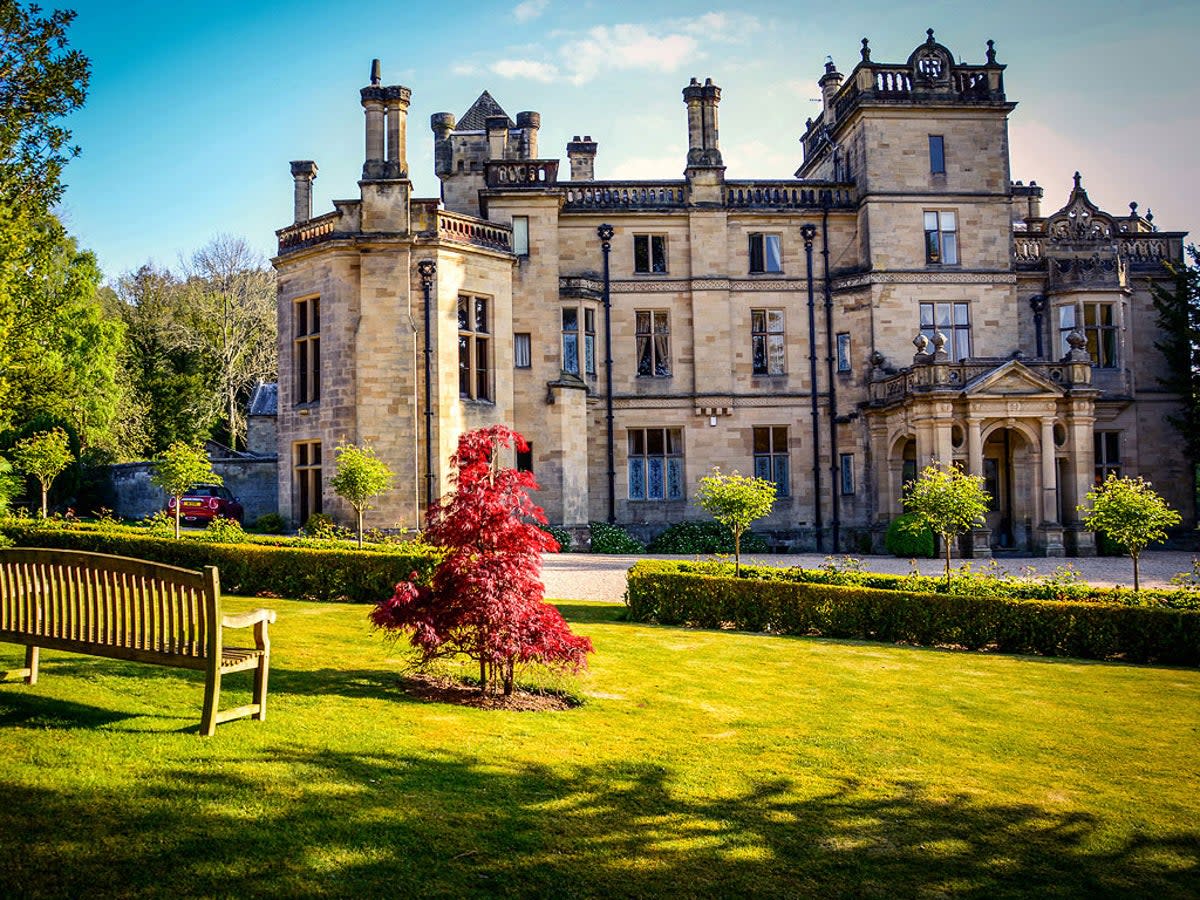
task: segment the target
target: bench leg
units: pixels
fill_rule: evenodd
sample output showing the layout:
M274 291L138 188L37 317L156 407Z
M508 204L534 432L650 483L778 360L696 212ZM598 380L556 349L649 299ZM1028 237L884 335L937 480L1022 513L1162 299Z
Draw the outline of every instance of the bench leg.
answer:
M204 736L212 736L215 732L220 695L221 673L217 671L209 674L206 680L205 694L200 734Z
M269 665L269 654L265 654L260 658L258 666L255 670L253 691L254 701L258 708L257 712L252 715L252 719L265 720L266 716L266 711Z
M26 648L25 663L25 668L29 670L25 678L25 683L29 685L37 684L39 655L39 648L35 646L29 646Z

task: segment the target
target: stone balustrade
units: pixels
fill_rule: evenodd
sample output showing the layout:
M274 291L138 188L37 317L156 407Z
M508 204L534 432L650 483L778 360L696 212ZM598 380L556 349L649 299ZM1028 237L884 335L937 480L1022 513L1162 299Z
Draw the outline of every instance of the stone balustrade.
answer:
M724 188L725 204L726 208L766 208L770 209L787 208L821 209L827 200L832 208L852 208L857 200L853 184L806 185L795 181L767 182L753 181L729 181Z
M1011 360L1005 358L976 358L956 362L934 363L920 363L874 380L870 384L870 405L885 406L900 402L910 395L937 390L960 390L973 380L990 373ZM1055 384L1064 388L1092 386L1092 368L1087 362L1051 361L1020 359L1021 364Z
M437 235L439 239L490 249L512 252L512 232L510 227L443 210L437 210Z
M685 205L685 182L590 182L565 185L565 210L631 208L636 209L681 208Z
M341 215L337 210L284 228L277 231L278 249L280 253L301 248L327 240L335 233L336 224Z
M544 160L495 160L487 162L485 168L485 181L488 187L496 189L525 188L544 188L556 185L559 162L556 158Z
M1155 233L1117 234L1106 246L1116 246L1118 256L1127 263L1137 265L1156 264L1179 261L1180 242L1175 236ZM1020 266L1043 265L1048 258L1054 256L1055 241L1042 234L1014 234L1012 254L1014 262Z

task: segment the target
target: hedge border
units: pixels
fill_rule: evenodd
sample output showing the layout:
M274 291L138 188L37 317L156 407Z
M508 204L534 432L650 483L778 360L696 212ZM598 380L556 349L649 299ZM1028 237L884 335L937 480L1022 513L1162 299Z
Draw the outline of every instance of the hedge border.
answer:
M741 578L681 571L675 562L639 561L629 572L626 602L632 620L651 623L862 640L1052 656L1190 665L1200 665L1200 611L1059 600L1020 600L1001 597L924 593L866 587Z
M131 557L194 569L210 564L218 568L223 592L327 601L336 600L373 603L393 594L395 584L416 573L417 581L428 582L441 555L435 550L417 553L314 548L241 543L236 544L114 533L101 530L78 531L9 524L0 526L0 533L10 537L17 546L90 551Z

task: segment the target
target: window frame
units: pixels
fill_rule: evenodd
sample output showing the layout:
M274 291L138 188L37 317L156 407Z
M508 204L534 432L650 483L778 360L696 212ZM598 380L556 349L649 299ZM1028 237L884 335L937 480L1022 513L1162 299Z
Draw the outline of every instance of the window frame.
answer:
M856 492L854 458L854 453L840 453L839 458L839 484L841 496L853 496Z
M463 293L458 295L457 305L459 356L459 397L463 400L490 403L494 402L492 337L493 331L492 298L473 294ZM479 322L480 304L484 310L482 328ZM464 359L464 345L467 352ZM466 313L464 317L464 302Z
M971 330L970 301L919 301L919 331L929 339L932 347L933 336L940 329L947 338L946 351L950 360L956 362L962 359L971 357L973 350L973 338ZM939 308L949 307L950 322L946 323L939 322ZM958 313L961 308L964 314L965 322L958 322ZM930 311L931 322L927 325L925 311L928 307ZM959 346L964 340L966 344L966 353L960 352Z
M627 498L630 503L641 503L686 502L686 460L683 440L684 428L657 427L626 428L627 474ZM660 483L662 496L651 496L654 461L658 461ZM661 449L658 453L652 449L655 444Z
M669 264L667 234L659 232L650 232L646 233L634 233L633 238L633 274L638 275L664 275L669 273ZM639 268L639 243L645 243L645 268ZM656 247L659 251L659 259L656 259L655 252Z
M1121 456L1121 438L1122 432L1102 430L1094 432L1094 480L1096 485L1102 484L1109 473L1121 478L1123 466Z
M836 371L840 374L846 374L852 372L852 341L850 332L841 332L836 335Z
M1094 368L1109 369L1120 369L1120 328L1118 318L1117 303L1108 301L1085 301L1080 304L1083 312L1083 323L1082 332L1086 341L1086 348L1091 358L1091 364ZM1101 322L1101 313L1107 313L1111 321ZM1089 313L1094 320L1089 323Z
M756 274L773 275L784 274L784 268L782 256L782 235L777 232L749 232L748 237L748 274ZM768 252L768 247L773 245L775 250L775 268L770 268L771 258Z
M531 333L527 332L514 332L514 369L528 369L532 368L532 350Z
M320 328L321 324L320 296L313 296L293 300L293 381L294 405L312 405L320 402L321 382Z
M923 215L926 265L935 266L954 266L961 265L961 256L958 237L959 233L957 226L957 210L941 209L925 209ZM945 227L947 222L949 216L949 228ZM931 215L933 227L931 229Z
M946 175L945 143L944 135L938 134L928 134L930 170L931 175Z
M637 378L672 378L671 353L670 309L635 309L635 369ZM648 371L643 371L643 339L646 343L649 356ZM642 331L643 316L649 316L649 330ZM659 331L660 316L665 323L665 330Z
M791 468L790 463L790 438L788 425L753 426L751 432L752 469L755 476L773 482L776 486L776 498L786 498L791 496L790 485Z
M751 365L752 375L756 377L774 377L787 375L786 311L781 308L751 308ZM772 328L772 320L773 314L778 324L777 331ZM758 351L760 344L762 348L761 358L763 362L761 368L759 364L760 355ZM771 351L777 347L777 355L773 356ZM772 371L773 365L777 365L777 370Z
M292 442L292 464L294 509L299 511L297 524L302 526L311 515L323 512L323 460L322 443L318 438Z
M519 257L526 258L530 255L529 222L529 216L512 216L511 222L512 234L512 245L513 253Z

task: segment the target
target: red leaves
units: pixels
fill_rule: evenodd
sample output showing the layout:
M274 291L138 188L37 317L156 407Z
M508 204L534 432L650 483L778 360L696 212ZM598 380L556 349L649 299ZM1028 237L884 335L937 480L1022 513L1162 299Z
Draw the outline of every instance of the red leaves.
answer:
M589 638L574 635L555 608L543 602L544 586L540 580L541 552L558 550L557 541L535 523L546 523L544 512L529 498L528 491L537 487L531 473L499 466L498 452L506 448L528 449L523 437L505 426L499 425L464 433L452 461L456 492L437 501L430 511L426 540L449 550L428 588L402 581L392 598L380 602L369 618L379 628L408 634L427 660L443 655L464 654L479 662L486 684L502 683L506 694L512 691L513 665L530 661L573 672L586 665L586 654L594 651Z

